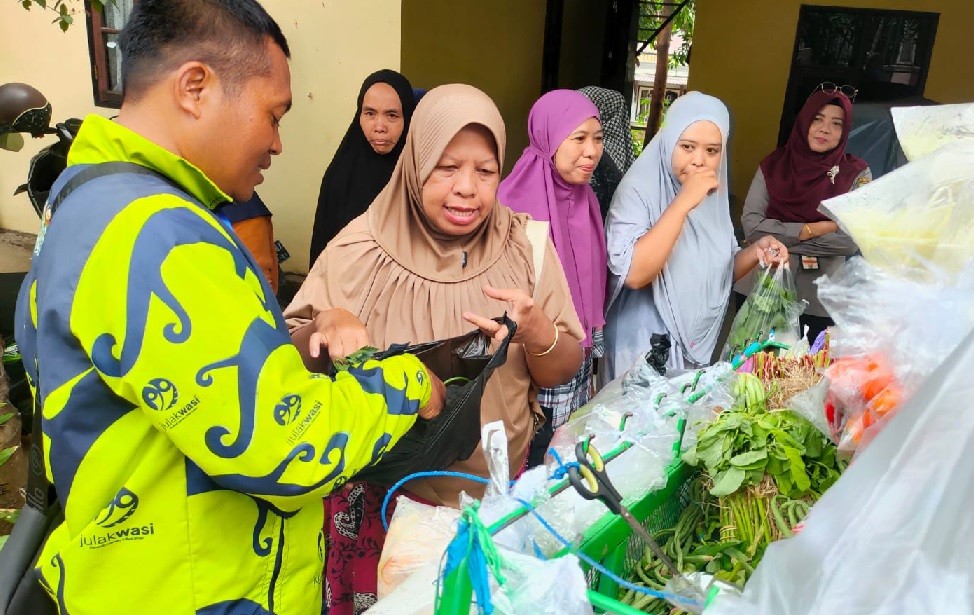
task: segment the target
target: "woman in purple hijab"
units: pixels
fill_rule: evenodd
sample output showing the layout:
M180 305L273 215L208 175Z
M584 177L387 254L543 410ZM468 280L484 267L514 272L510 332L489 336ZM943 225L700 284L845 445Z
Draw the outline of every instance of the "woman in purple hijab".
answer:
M507 178L502 181L498 190L498 201L516 211L530 214L534 220L549 222L549 232L565 273L575 308L587 336L583 342L585 358L581 369L570 383L538 392L538 400L548 422L536 435L529 453L528 468L541 464L556 427L564 423L573 411L588 401L591 389L593 356L601 354L601 330L604 323L604 305L606 293L607 261L603 224L599 203L589 183L603 153L603 132L598 109L586 96L574 90L554 90L543 95L532 107L528 120L529 144Z

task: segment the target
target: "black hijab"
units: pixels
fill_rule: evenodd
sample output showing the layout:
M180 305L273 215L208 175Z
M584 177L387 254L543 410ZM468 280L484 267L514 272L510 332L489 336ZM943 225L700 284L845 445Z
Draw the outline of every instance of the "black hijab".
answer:
M320 253L331 239L352 220L363 213L388 182L402 150L415 106L413 89L406 77L393 70L383 69L368 76L363 83L358 96L356 113L322 179L312 233L309 266L313 265ZM376 83L387 83L397 92L402 106L404 125L402 134L392 151L387 154L379 154L374 151L361 129L360 118L364 96L368 89Z

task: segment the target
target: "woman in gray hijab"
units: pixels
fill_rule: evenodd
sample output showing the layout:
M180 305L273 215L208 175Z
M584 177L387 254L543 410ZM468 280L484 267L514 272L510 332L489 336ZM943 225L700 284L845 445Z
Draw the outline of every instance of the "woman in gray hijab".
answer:
M605 383L621 375L651 350L653 334L668 336L670 345L666 362L666 369L690 369L710 364L730 298L731 284L761 263L782 263L788 260L787 247L768 235L742 250L737 243L730 218L728 192L726 150L729 127L728 110L719 99L694 91L677 99L668 110L664 126L630 168L615 192L606 222L609 269L609 298L605 329L606 356Z

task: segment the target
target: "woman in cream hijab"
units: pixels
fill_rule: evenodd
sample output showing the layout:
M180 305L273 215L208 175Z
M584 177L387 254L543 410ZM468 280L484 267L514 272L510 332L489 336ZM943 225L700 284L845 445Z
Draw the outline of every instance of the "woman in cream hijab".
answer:
M500 341L507 333L491 319L506 312L519 324L505 364L488 380L482 400L482 424L503 419L508 437L511 478L520 470L541 416L536 400L538 386L553 386L569 380L580 368L582 331L559 260L550 239L545 244L540 277L534 270L534 251L525 231L528 216L518 215L496 201L505 144L505 127L496 106L483 92L467 85L446 85L428 91L416 109L403 152L390 181L365 213L351 222L324 250L285 314L295 343L317 355L319 342L327 346L330 357L342 357L368 343L381 349L395 343L415 343L460 336L477 326ZM365 484L329 498L331 549L326 570L332 602L344 595L374 591L374 573L383 537L375 512L383 491ZM457 506L461 489L479 498L484 487L463 479L439 478L413 481L404 487L419 499L439 505ZM352 564L372 571L371 589L361 582L353 592L335 587L340 567L346 584ZM487 462L479 448L471 458L449 469L487 477ZM336 538L356 541L344 558Z

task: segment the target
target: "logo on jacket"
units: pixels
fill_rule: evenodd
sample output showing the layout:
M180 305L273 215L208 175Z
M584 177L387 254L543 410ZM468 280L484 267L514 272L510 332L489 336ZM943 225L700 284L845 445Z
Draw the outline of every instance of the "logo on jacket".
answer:
M142 391L142 398L145 404L150 408L157 411L163 411L168 410L174 407L178 400L178 392L174 383L164 378L156 378L149 381Z
M110 528L118 525L122 523L132 516L138 507L139 500L135 493L123 487L95 521L96 524L104 528Z
M301 397L295 394L291 394L282 398L275 408L274 417L277 423L282 426L290 424L299 416L301 407Z

